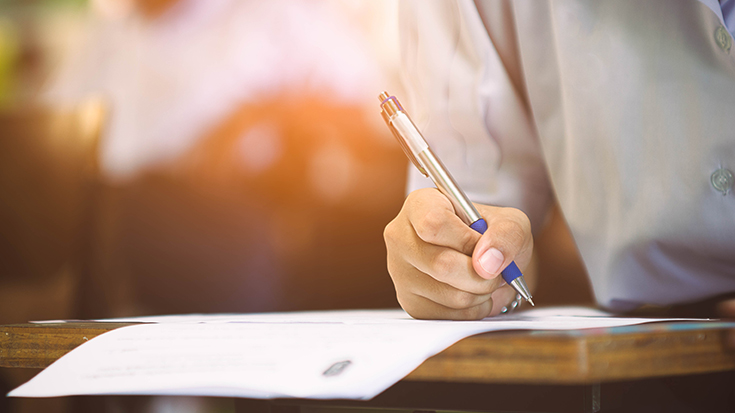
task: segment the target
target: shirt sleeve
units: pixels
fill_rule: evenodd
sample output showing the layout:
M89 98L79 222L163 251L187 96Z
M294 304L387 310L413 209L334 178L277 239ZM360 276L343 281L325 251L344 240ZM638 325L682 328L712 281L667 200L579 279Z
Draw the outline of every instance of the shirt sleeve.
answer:
M432 148L473 202L519 208L529 216L535 233L540 229L552 200L552 193L541 149L527 104L516 46L512 11L507 3L495 2L481 5L482 15L473 1L413 0L402 2L399 17L401 33L402 76L408 95L406 107ZM407 185L410 191L433 184L412 168Z

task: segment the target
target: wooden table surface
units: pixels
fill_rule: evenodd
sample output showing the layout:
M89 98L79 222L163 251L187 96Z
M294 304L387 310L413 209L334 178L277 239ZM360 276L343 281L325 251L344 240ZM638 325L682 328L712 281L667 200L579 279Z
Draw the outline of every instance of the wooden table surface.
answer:
M710 322L706 323L678 322L560 332L531 332L523 331L486 333L463 339L425 362L408 376L405 380L480 383L583 384L666 376L672 376L735 370L735 352L724 346L727 328L734 328L735 323ZM131 324L127 323L69 322L49 324L20 324L0 326L0 367L23 368L43 368L84 342L102 333Z

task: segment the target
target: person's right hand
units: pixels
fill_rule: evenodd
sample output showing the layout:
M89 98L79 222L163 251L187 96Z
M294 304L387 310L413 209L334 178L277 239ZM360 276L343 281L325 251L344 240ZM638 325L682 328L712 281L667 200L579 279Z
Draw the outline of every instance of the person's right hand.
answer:
M471 229L456 215L450 201L436 189L428 188L412 192L407 198L400 213L386 226L384 234L387 250L388 270L395 286L398 300L403 309L414 318L471 320L499 314L502 308L512 302L516 293L499 275L511 261L515 261L521 270L525 269L531 259L533 244L530 222L525 214L517 209L474 204L488 225L488 230L482 235Z

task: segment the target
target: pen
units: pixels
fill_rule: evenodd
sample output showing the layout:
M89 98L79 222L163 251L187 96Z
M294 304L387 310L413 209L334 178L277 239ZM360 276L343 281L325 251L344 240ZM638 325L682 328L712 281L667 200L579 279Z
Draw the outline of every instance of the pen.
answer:
M410 160L424 176L430 177L438 189L451 201L456 213L469 227L483 235L487 229L487 224L444 166L431 149L396 97L384 92L379 95L381 110L381 115ZM513 287L518 294L533 306L534 304L523 275L515 263L511 262L501 273L505 282Z

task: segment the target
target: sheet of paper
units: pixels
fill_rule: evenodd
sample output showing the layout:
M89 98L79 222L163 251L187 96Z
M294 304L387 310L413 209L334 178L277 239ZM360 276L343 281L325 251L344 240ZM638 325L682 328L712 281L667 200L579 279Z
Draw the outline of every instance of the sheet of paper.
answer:
M49 397L71 395L114 394L196 395L265 398L285 397L365 399L372 398L408 374L425 360L465 337L484 332L515 329L562 330L630 325L662 320L611 317L601 312L575 312L567 309L562 312L534 311L470 322L414 320L401 310L336 311L291 313L172 316L123 319L130 321L146 321L150 323L117 329L99 336L80 346L55 362L27 383L12 391L8 396L31 397Z

